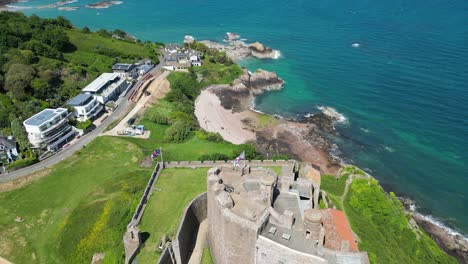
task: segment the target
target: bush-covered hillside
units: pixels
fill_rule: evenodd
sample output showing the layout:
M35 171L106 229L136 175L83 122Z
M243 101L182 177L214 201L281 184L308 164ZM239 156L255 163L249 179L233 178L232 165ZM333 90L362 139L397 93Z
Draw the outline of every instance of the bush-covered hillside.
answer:
M110 71L112 64L118 61L131 62L141 58L149 58L157 61L157 45L153 43L142 43L129 37L123 32L119 30L112 32L101 30L95 33L91 32L86 28L77 30L66 18L46 19L35 16L27 17L20 13L0 12L0 132L7 135L12 133L17 139L22 149L27 148L27 141L21 125L22 121L44 108L62 106L67 100L80 92L83 87L101 73L105 71Z

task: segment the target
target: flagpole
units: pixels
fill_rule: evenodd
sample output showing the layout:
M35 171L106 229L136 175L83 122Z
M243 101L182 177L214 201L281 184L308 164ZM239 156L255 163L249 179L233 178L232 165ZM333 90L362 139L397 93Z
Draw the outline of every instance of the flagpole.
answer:
M160 147L160 151L161 157L162 166L164 167L163 157L162 148L163 147Z

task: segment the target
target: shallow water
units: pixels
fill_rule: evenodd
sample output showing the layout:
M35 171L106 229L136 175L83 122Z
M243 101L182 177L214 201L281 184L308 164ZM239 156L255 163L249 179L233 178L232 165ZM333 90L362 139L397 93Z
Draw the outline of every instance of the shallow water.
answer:
M468 2L463 0L434 0L422 1L406 0L380 1L358 0L353 1L321 0L316 1L242 0L234 1L192 0L156 1L152 0L126 1L106 9L88 9L83 6L95 1L81 0L65 6L81 6L77 11L62 11L55 9L24 9L25 14L36 14L46 17L65 16L78 26L88 26L93 29L105 28L109 29L120 28L142 39L167 42L182 41L184 35L189 34L197 38L221 41L225 32L236 32L250 41L259 41L282 52L278 60L246 60L241 63L252 70L258 67L275 71L286 81L285 89L259 97L255 107L264 112L292 117L316 112L318 106L331 106L347 118L347 123L338 127L341 136L335 139L342 157L366 169L379 180L387 189L414 199L422 212L428 213L463 232L468 233L468 133L468 98L467 94L468 72ZM55 3L48 0L36 0L15 5L26 7L35 7Z

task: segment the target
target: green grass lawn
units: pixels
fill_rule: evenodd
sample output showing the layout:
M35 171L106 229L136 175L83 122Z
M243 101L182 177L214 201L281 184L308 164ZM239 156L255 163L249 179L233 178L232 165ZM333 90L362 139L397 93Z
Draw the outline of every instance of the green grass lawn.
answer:
M192 168L175 168L171 169L164 169L155 185L162 191L153 191L139 226L140 232L145 232L149 233L149 237L145 244L137 256L138 263L144 264L147 263L156 263L161 253L157 249L157 245L162 235L166 235L172 238L175 234L182 214L187 204L198 195L206 191L206 180L208 168L190 169Z
M345 189L346 183L347 178L348 180L348 175L344 175L338 178L335 177L331 175L322 175L321 178L321 188L326 191L328 195L333 195L338 197L343 195Z
M162 147L163 151L163 157L165 161L173 161L198 160L198 158L205 154L222 153L227 155L235 152L235 155L239 155L242 151L236 145L226 142L214 142L202 139L194 135L193 135L187 140L181 143L172 143L164 141L164 136L165 130L170 126L159 125L147 120L142 120L141 124L145 124L145 129L151 130L151 134L149 139L144 140L132 138L126 138L131 142L137 144L148 155L157 148Z
M106 263L122 263L123 246L121 237L151 173L151 169L138 167L139 160L143 158L143 153L137 146L119 138L107 137L99 137L80 152L53 167L49 175L21 188L0 194L0 255L16 263L89 263L94 252L106 252ZM24 218L22 222L14 221L17 216Z
M228 66L223 65L218 63L213 63L209 61L209 57L206 57L203 64L201 67L194 67L192 68L195 73L203 76L203 79L201 83L203 87L204 86L212 84L227 84L231 83L234 79L238 78L242 73L242 69L239 65L235 64Z
M203 252L202 258L201 260L201 264L212 264L214 263L212 258L211 253L209 248L205 248Z

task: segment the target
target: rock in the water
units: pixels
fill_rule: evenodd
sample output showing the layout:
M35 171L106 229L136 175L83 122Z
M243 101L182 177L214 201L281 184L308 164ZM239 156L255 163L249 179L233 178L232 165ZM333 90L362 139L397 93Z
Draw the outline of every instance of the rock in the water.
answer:
M264 45L258 42L256 42L251 44L250 43L249 48L255 51L260 52L262 53L266 51L266 49Z
M236 33L231 32L227 32L226 35L226 39L230 41L239 39L240 37L240 35Z
M192 43L196 40L195 39L193 36L187 35L184 37L184 41L182 42L187 43Z

